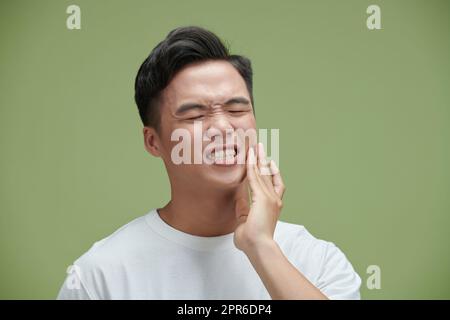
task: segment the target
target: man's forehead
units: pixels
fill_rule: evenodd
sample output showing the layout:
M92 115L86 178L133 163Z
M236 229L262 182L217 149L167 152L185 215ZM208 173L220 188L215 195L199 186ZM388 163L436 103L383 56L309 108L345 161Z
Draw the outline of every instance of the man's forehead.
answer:
M223 103L235 95L248 96L248 92L244 81L236 69L229 63L225 61L215 61L211 62L206 62L189 66L180 71L166 88L163 93L163 97L172 107L176 108L176 105L188 101L193 101L207 105L215 103Z

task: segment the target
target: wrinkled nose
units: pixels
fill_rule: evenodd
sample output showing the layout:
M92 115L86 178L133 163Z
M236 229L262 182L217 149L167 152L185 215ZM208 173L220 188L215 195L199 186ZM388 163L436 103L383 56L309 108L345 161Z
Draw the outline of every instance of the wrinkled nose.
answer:
M224 142L226 138L233 135L234 128L228 117L225 115L216 115L213 120L209 122L208 127L205 132L206 137L211 140L214 140L214 138L220 135Z

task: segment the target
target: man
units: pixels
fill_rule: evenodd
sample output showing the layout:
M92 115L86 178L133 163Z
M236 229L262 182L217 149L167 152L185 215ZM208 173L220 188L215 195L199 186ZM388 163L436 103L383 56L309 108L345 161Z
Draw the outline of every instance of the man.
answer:
M235 133L239 130L256 130L252 90L252 70L250 61L244 57L230 54L219 38L207 30L197 27L183 27L171 31L163 41L157 45L139 69L135 84L135 98L144 127L143 132L145 148L151 155L162 158L171 184L171 200L162 208L154 209L124 226L108 237L98 242L75 262L58 295L58 299L359 299L360 279L343 253L332 243L314 238L303 226L279 221L285 187L279 170L273 161L268 162L262 145ZM182 151L183 163L173 158L181 155L174 151L179 142L173 140L173 133L182 131L194 137L197 124L201 124L201 148L209 141L212 146L207 152L191 146ZM189 162L193 159L211 161Z

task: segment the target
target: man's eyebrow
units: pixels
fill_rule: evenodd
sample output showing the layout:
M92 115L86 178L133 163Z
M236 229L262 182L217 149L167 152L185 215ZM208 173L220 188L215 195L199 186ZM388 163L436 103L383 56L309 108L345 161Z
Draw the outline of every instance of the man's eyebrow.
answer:
M197 103L184 103L177 109L175 113L176 115L180 115L187 112L188 111L194 109L198 109L203 110L207 109L207 106Z
M250 102L247 98L243 97L233 97L225 102L225 105L236 104L244 104L249 105L250 103Z

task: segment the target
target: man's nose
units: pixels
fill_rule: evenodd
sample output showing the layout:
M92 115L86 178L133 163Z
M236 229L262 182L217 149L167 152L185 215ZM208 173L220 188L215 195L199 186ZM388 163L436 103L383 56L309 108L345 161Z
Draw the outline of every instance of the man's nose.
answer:
M224 114L220 114L213 117L209 123L209 125L207 129L206 134L210 139L218 135L222 135L223 140L224 139L229 135L233 133L231 132L235 129L234 128L229 118Z

